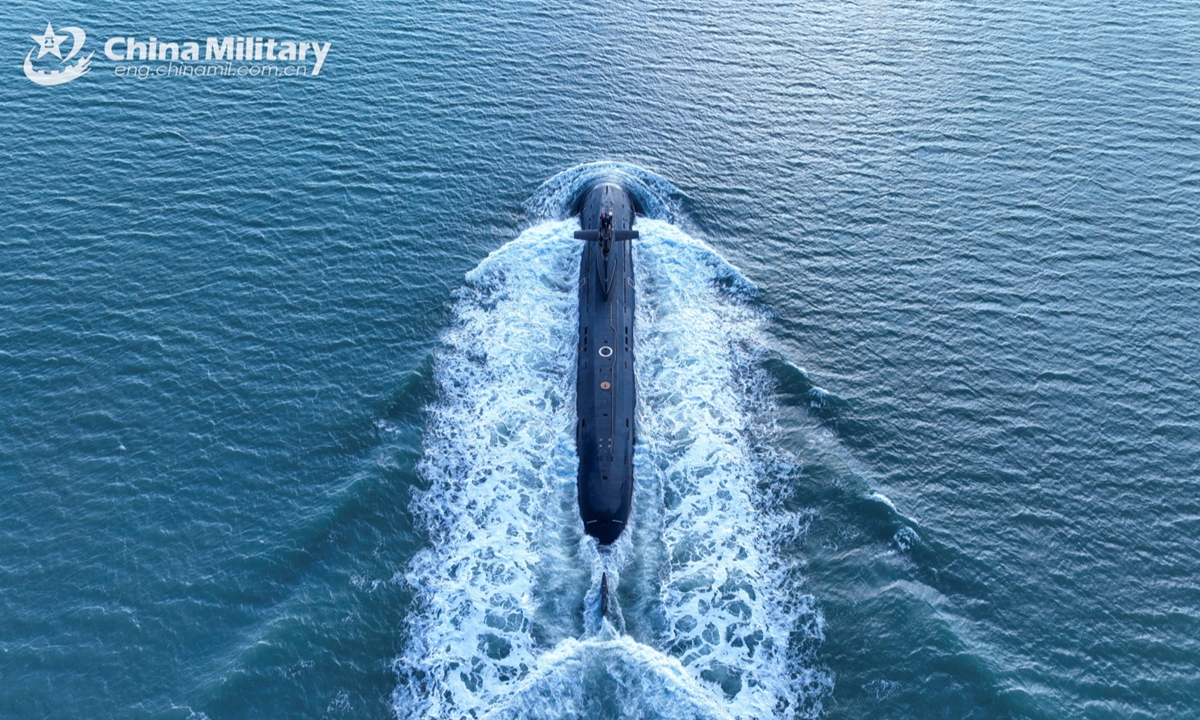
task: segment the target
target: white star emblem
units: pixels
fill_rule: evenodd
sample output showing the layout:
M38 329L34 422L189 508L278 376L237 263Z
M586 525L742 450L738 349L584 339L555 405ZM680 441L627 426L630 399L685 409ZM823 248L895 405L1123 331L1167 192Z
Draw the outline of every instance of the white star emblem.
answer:
M60 44L67 39L68 35L55 35L51 24L48 22L44 35L40 36L29 36L39 45L39 50L37 58L40 59L48 53L52 53L61 60Z

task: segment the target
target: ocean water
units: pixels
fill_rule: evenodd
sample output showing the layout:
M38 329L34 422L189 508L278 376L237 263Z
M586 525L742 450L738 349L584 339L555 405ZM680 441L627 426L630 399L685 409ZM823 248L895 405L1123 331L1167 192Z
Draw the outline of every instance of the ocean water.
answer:
M1188 2L532 3L349 3L339 6L254 1L115 6L68 2L0 7L0 167L6 180L0 210L0 718L1200 718L1200 85L1200 6ZM569 200L591 177L620 175L645 208L637 243L639 431L634 519L614 553L602 556L583 538L574 507L572 351L578 254ZM317 77L120 77L102 49L108 37L169 40L246 35L332 44ZM92 70L62 86L38 87L21 68L47 24L85 29ZM616 579L612 623L595 619L599 572Z

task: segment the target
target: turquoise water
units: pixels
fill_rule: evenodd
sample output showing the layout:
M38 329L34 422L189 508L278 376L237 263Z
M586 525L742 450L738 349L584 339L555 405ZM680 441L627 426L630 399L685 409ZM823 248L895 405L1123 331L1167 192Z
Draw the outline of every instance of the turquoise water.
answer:
M0 716L18 718L491 717L1200 718L1200 384L1196 382L1200 296L1200 6L1184 3L1058 3L427 4L151 3L129 8L71 2L3 7L0 124L0 418ZM638 183L649 212L638 248L641 431L634 526L614 558L599 559L574 526L570 360L576 247L563 208L590 172L621 172ZM179 39L250 35L333 43L319 77L117 78L103 40L122 35ZM93 70L61 87L37 87L19 69L47 22L86 29ZM607 562L619 578L615 626L588 620L596 570Z

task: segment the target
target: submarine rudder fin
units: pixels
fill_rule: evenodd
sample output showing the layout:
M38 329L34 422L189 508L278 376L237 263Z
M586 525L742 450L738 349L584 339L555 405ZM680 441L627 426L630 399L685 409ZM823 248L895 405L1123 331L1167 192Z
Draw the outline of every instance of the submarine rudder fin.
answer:
M607 577L607 573L606 572L602 574L602 578L600 586L600 611L601 619L607 616L608 610L608 597L609 593Z

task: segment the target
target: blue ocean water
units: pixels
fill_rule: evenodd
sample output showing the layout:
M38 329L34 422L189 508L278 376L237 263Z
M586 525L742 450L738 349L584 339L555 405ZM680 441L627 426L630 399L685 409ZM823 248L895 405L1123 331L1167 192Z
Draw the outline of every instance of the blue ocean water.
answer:
M1196 381L1200 296L1200 7L1183 1L1128 4L1062 0L1051 3L374 3L10 4L0 9L0 163L5 179L0 224L0 716L17 718L468 717L1200 718L1200 385ZM597 171L636 179L647 214L638 246L640 439L634 524L615 557L619 624L606 628L587 621L599 560L574 524L570 360L576 247L566 210L572 191ZM317 77L119 77L103 49L107 37L173 40L252 36L332 43ZM86 29L91 71L60 87L38 87L21 69L46 24Z

